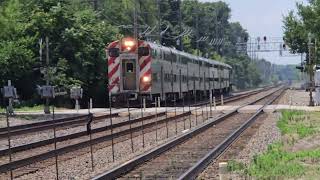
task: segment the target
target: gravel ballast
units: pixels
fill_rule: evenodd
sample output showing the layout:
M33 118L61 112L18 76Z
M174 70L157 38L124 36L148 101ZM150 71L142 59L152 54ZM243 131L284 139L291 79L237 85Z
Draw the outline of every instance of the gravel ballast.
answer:
M281 136L280 132L276 125L278 117L279 117L279 113L273 113L271 114L266 114L262 115L261 119L256 122L251 126L258 126L255 128L246 130L237 142L235 142L219 159L217 163L217 161L212 162L206 169L206 170L199 175L198 179L219 179L218 170L218 162L228 162L230 160L234 160L243 164L248 165L252 160L255 155L261 154L267 150L268 145L280 140ZM227 175L231 179L244 179L249 178L237 173L231 173Z
M111 147L107 146L99 149L94 147L94 155L93 153L95 168L92 172L91 165L91 156L88 152L91 148L85 148L75 159L73 154L74 152L63 155L58 157L59 165L59 175L61 179L86 179L100 173L128 160L168 140L166 137L166 128L162 125L160 129L157 131L158 135L158 140L156 143L155 137L156 131L144 134L145 140L145 148L142 148L142 136L138 136L133 139L134 147L134 153L131 152L131 140L124 141L119 143L114 146L115 152L116 150L115 156L116 162L112 162ZM40 179L44 177L48 179L55 179L55 170L54 159L51 159L52 162L47 166L42 165L39 163L40 168L38 167L34 167L35 173L19 176L19 179ZM169 135L171 138L175 136L175 124L170 122L169 129ZM184 129L184 121L180 121L178 124L178 132L181 133ZM196 117L192 116L192 125L195 126L195 118ZM189 126L189 118L187 118L186 123L186 128L190 127ZM203 121L198 119L199 123ZM72 158L67 158L70 156Z

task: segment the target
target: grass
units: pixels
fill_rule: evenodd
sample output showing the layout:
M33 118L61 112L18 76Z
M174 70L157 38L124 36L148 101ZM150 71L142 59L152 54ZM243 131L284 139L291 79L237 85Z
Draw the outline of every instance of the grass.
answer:
M296 134L301 138L307 137L308 136L314 134L317 130L316 126L312 123L309 122L309 120L303 111L292 111L284 110L286 111L282 111L282 115L278 122L277 121L277 125L280 130L282 135L291 134Z
M297 135L299 139L309 138L312 135L320 135L320 113L314 113L308 114L302 111L283 111L277 125L279 128L283 137L281 141L268 146L268 148L266 152L260 155L254 156L251 163L247 166L235 161L229 161L228 164L229 170L239 172L244 175L254 177L257 179L294 179L298 178L305 179L319 179L320 175L320 148L311 149L307 150L291 151L286 148L295 144L284 140L284 137L293 136Z
M31 111L42 111L43 109L43 105L34 105L36 106L27 107L29 106L21 107L18 108L14 110L18 111L28 111L26 112Z
M14 110L17 111L36 111L43 110L43 105L37 105L33 106L28 106L14 107ZM0 108L1 113L2 112L5 112L6 111L5 108Z
M17 112L30 112L39 111L43 111L44 107L43 105L36 105L32 106L26 106L14 107L14 111ZM6 112L5 108L0 108L0 112L4 113ZM65 109L63 108L54 108L57 109Z

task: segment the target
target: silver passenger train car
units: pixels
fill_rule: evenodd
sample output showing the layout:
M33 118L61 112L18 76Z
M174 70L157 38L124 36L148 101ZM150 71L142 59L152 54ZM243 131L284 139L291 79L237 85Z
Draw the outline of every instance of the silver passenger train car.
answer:
M231 89L230 81L232 69L230 65L190 54L150 42L144 41L140 41L131 43L125 42L129 39L122 39L112 43L107 47L108 59L109 93L113 101L122 101L128 98L131 100L136 100L140 97L143 96L151 100L156 97L160 97L162 100L167 99L180 99L184 97L209 97L211 91L213 95L229 93ZM135 46L135 48L128 48L125 44Z

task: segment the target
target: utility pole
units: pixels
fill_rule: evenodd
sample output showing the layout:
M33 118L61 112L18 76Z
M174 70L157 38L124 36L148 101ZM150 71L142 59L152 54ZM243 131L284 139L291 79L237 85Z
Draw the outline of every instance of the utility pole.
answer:
M197 31L196 36L197 41L196 42L197 56L201 55L200 54L199 49L199 41L200 43L199 38L199 29L198 25L199 27L198 16L198 9L196 9L196 33Z
M179 8L179 22L180 34L182 34L182 20L181 5L181 0L179 0L177 1ZM180 36L179 39L179 50L182 51L183 51L183 47L182 36Z
M215 16L215 39L219 39L218 36L219 36L218 33L218 16L217 18L218 14L216 9L214 12ZM219 50L219 46L218 43L215 47L215 50L218 55L219 53L218 48Z
M46 85L48 86L50 85L49 78L49 39L46 35L46 40L45 38L46 42L46 71L45 75L46 81ZM49 102L49 98L46 98L46 103L44 107L44 113L46 114L50 114ZM41 54L42 56L42 53Z
M161 35L162 37L161 32L161 11L160 0L155 0L157 1L158 13L158 31L159 31L158 33L159 37L158 35L159 40L158 38L159 41L159 44L162 45L162 39Z
M97 11L98 5L98 0L93 0L93 6L95 11Z
M309 54L308 58L309 60L308 64L309 68L309 81L310 79L309 86L309 106L314 106L314 103L312 95L314 85L313 78L313 66L315 55L315 50L316 44L314 43L312 43L312 36L313 36L310 32L308 35L308 50Z
M137 0L134 0L134 39L136 39L137 41L138 37L138 28L137 25L138 27L137 20Z

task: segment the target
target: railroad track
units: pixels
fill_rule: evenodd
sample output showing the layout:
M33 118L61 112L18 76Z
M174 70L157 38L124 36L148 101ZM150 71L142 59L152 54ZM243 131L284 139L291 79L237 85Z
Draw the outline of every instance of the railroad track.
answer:
M54 120L49 120L38 122L28 124L12 126L9 128L10 130L10 135L13 136L25 135L25 134L38 132L55 128L63 127L64 128L71 126L81 125L84 124L88 122L89 115L79 115L81 116L77 116L66 118L62 118ZM114 113L110 115L108 114L94 117L95 122L96 121L112 117L117 117L119 113ZM8 138L8 127L3 127L5 128L0 128L0 139L3 139Z
M32 123L22 125L10 126L10 132L11 136L15 136L24 135L29 133L33 133L51 129L63 127L64 128L71 126L82 125L88 122L89 118L90 118L89 114L87 115L81 115L72 117L55 119L56 120L50 120ZM238 100L246 97L251 96L260 92L265 91L272 88L273 87L266 87L260 90L255 90L248 93L243 94L236 96L230 96L225 98L224 101L226 103ZM112 115L107 114L105 115L95 116L93 120L97 121L105 119L112 117L117 117L122 112L119 112L115 113L110 114ZM8 128L6 127L2 127L4 128L0 128L0 140L6 138L8 138ZM193 107L202 106L210 103L210 101L204 101L191 105ZM217 98L217 100L216 104L220 106L221 102L220 98Z
M279 97L284 90L284 88L280 88L280 89L232 111L220 117L206 122L202 125L193 129L162 145L115 168L94 178L95 179L136 178L149 179L194 179L212 160L220 155L253 121L263 112L263 108ZM239 109L247 105L256 104L263 104L262 108L259 109L253 114L248 115L238 114ZM266 98L270 98L267 100L262 100Z
M10 127L10 134L12 137L21 135L25 135L29 133L33 133L48 130L55 128L66 128L71 126L74 127L78 125L80 126L87 123L89 120L90 116L88 115L79 115L81 116L77 116L66 118L60 118L60 119L44 121L33 123L21 125L13 126ZM251 96L260 92L270 89L270 87L264 89L252 91L248 93L237 96L233 96L227 97L224 100L225 104L226 103L238 100L246 97ZM118 117L120 112L116 112L118 113L113 113L110 115L105 115L95 116L93 120L97 121L105 119L112 117ZM8 129L9 128L5 127L4 128L0 128L0 139L8 138ZM208 101L204 101L193 105L192 106L192 107L196 107L205 105L211 103ZM216 105L220 105L222 100L218 99ZM0 150L0 154L1 156L1 152Z
M24 125L10 127L10 132L12 136L24 135L28 133L32 133L46 130L51 129L54 127L59 128L57 127L62 127L66 128L66 126L71 125L73 126L87 123L89 116L87 115L83 115L75 117L59 119L51 121L40 122ZM88 131L81 131L81 132L70 134L71 135L60 136L55 139L52 138L24 145L16 146L11 149L11 153L21 152L29 149L36 148L48 145L54 143L53 141L60 142L88 135ZM92 134L98 133L112 129L136 124L146 120L152 119L156 117L160 118L166 115L165 111L159 113L141 118L131 119L130 121L126 121L107 126L96 128L91 131ZM263 90L258 90L242 95L229 97L225 99L225 103L232 102L249 96L254 95L262 91ZM114 113L110 115L95 116L94 119L96 121L112 117L117 117L120 113ZM9 153L9 149L2 149L0 152L0 156L3 156ZM2 132L3 137L7 137L7 128L1 128L0 132ZM208 102L202 102L193 107L201 106L210 103ZM155 124L154 122L150 124L145 124L146 128ZM187 116L191 113L185 112L184 114L179 116ZM160 124L169 120L160 120L159 122ZM221 101L217 100L217 105L221 105ZM197 108L201 110L201 107Z
M115 124L111 126L104 127L93 129L91 133L97 133L112 129L113 128L119 128L125 126L132 125L135 123L154 118L161 118L157 121L152 121L143 125L120 131L111 135L108 135L93 139L90 141L86 141L68 146L44 153L39 154L35 156L30 157L21 159L10 163L4 164L0 166L0 172L2 173L11 170L26 166L30 164L48 159L57 156L55 155L60 155L80 149L92 145L111 140L112 139L128 135L133 133L131 132L136 132L140 131L144 129L146 131L150 131L154 130L153 126L164 124L176 119L182 118L190 115L191 111L187 111L174 117L172 117L161 119L165 114L164 112L158 113L158 114L136 119ZM34 148L48 145L54 143L54 138L46 140L12 148L11 151L12 153L19 152ZM78 138L79 137L88 135L86 131L77 133L65 136L58 137L55 142L61 142L66 140ZM0 155L5 155L9 152L7 148L6 150L0 151ZM234 101L237 99L233 97L230 101ZM239 96L238 99L244 98L243 96ZM228 100L225 101L227 104Z

